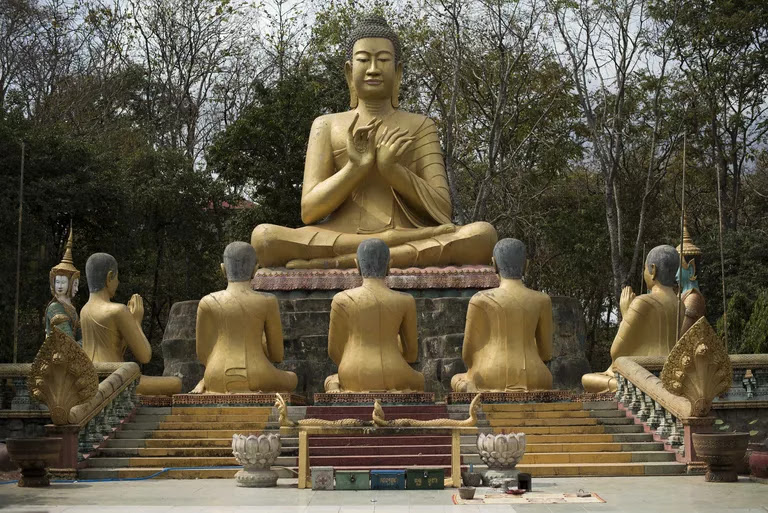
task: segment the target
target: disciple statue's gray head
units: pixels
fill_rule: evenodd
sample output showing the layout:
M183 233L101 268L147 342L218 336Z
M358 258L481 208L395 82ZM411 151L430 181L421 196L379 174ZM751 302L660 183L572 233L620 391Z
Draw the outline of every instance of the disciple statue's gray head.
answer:
M107 284L107 278L111 270L115 278L118 273L118 265L116 259L108 253L95 253L90 256L86 263L86 276L90 293L97 292L105 288Z
M524 243L518 239L508 238L497 241L493 251L493 255L496 266L501 278L508 279L521 279L525 271L526 255L526 249Z
M255 249L249 244L241 241L237 241L229 244L225 249L223 256L223 264L226 272L227 280L231 282L249 281L253 276L257 261Z
M661 285L668 286L673 286L676 281L676 276L679 266L679 255L672 245L660 245L652 249L648 254L646 260L646 269L649 274L653 272L655 266L656 273L655 278Z
M387 276L390 259L390 251L387 245L379 239L367 239L358 246L357 253L357 260L360 273L363 278L383 278Z

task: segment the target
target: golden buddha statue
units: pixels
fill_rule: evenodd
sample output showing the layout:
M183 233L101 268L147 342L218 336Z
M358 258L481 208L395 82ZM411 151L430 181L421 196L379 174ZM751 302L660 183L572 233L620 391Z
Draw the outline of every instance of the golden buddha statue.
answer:
M142 330L141 322L144 314L143 300L140 295L134 293L127 305L111 302L119 285L117 261L108 253L95 253L89 257L86 263L86 276L90 293L88 301L81 311L81 323L83 335L83 348L93 363L108 362L123 362L126 348L130 348L132 353L139 363L148 363L152 355L152 349ZM181 392L182 383L180 378L173 376L146 376L142 375L136 392L145 395L172 395Z
M644 279L649 292L636 297L629 285L623 289L620 301L622 320L611 347L612 362L622 356L667 356L677 341L677 331L680 325L683 309L673 288L679 264L679 256L674 247L667 245L662 245L654 248L648 253L644 267ZM616 391L616 382L612 364L605 372L585 374L581 379L585 391L595 393Z
M197 312L196 331L196 349L199 361L205 366L204 377L191 393L293 392L299 380L294 372L277 370L271 362L282 362L284 351L282 330L278 302L274 295L252 291L250 282L256 268L257 260L255 250L246 242L233 242L226 247L223 256L222 270L227 277L228 285L226 289L207 295L200 301Z
M324 386L326 392L404 392L423 391L425 386L424 376L409 365L418 359L417 315L414 297L409 294L391 290L385 282L390 260L390 250L381 239L369 239L358 245L356 263L363 280L362 286L338 293L334 296L331 308L328 349L329 355L338 368L338 373L326 378Z
M553 326L551 298L546 294L528 289L522 282L526 261L525 245L517 239L503 239L494 246L493 261L500 279L500 287L479 292L472 297L467 312L462 354L462 358L468 369L467 373L455 374L450 381L453 392L507 392L551 389L553 382L552 374L544 363L552 358L553 348Z
M436 125L428 117L399 110L398 96L403 69L399 37L380 16L369 16L353 29L347 43L346 76L350 93L350 111L317 117L311 129L306 156L301 205L304 226L296 229L264 224L253 229L252 242L262 267L315 268L353 268L356 248L363 240L374 238L384 241L391 249L391 267L476 264L489 264L497 235L492 225L482 222L461 226L451 224L452 206Z
M683 240L681 245L678 245L677 250L682 257L682 266L678 271L677 279L678 283L681 288L681 299L684 305L684 317L682 326L680 330L680 337L691 328L696 321L705 315L706 311L706 302L704 297L700 290L697 278L697 264L702 254L700 249L694 243L688 231L687 223L684 220L683 229Z
M53 297L46 307L44 322L46 337L50 336L52 327L56 326L65 334L75 340L78 344L82 345L82 336L79 317L72 300L78 291L79 285L80 271L74 266L72 254L73 242L72 225L70 229L64 255L60 263L55 266L50 270L49 277L50 290Z

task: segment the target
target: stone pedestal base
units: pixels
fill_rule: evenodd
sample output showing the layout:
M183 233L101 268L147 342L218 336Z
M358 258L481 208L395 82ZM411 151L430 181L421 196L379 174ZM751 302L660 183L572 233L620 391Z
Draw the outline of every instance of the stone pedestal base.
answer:
M245 468L235 473L235 478L237 486L246 487L272 487L276 486L278 475L276 472L269 469L251 468Z
M489 486L495 488L503 487L502 486L507 479L513 479L516 481L520 471L513 468L511 469L489 469L481 472L484 486Z
M277 395L276 393L243 393L241 394L177 394L172 397L172 406L274 406ZM306 398L300 395L287 393L279 393L288 405L299 406L306 405Z
M435 402L435 394L423 392L405 393L383 393L318 393L314 394L314 406L341 405L372 405L378 399L381 404L390 405L424 405L428 404L433 405Z

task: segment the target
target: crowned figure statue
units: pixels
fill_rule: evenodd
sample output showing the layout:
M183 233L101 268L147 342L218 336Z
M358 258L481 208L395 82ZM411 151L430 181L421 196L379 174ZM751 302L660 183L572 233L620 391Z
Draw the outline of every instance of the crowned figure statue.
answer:
M78 312L73 304L72 300L78 291L80 275L80 271L74 266L72 254L73 242L73 233L71 224L64 255L60 263L51 269L49 275L50 290L53 297L46 307L44 320L46 337L50 335L53 326L57 326L64 333L75 340L78 344L82 345L82 336Z
M681 337L696 321L706 314L706 301L699 287L697 266L700 262L702 252L699 247L695 245L689 233L686 220L684 216L683 231L683 243L676 248L682 259L681 266L678 271L677 280L681 290L681 297L685 310L685 314L680 332Z

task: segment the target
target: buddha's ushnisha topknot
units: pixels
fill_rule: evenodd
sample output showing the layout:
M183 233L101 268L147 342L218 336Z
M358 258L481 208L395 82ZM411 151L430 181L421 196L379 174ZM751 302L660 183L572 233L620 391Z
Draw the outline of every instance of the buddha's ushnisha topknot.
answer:
M369 15L360 19L351 32L347 40L347 59L352 60L352 52L355 42L361 39L368 38L385 38L392 42L395 54L394 59L396 64L400 62L401 56L401 44L398 36L383 17L379 15Z

